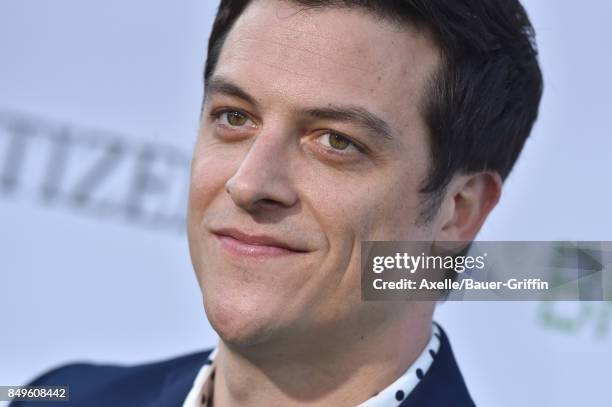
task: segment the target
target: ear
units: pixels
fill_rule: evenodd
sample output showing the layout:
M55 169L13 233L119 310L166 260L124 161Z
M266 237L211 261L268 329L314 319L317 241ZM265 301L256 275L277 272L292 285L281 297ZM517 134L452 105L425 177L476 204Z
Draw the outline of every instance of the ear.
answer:
M472 241L479 231L486 218L499 200L501 194L502 182L499 174L490 172L479 172L479 173L460 175L455 176L448 185L446 194L441 206L439 229L436 237L436 241Z

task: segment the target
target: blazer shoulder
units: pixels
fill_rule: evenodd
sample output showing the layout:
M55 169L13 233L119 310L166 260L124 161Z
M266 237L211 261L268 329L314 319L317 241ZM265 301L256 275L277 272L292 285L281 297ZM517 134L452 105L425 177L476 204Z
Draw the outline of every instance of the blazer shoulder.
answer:
M86 362L79 362L71 363L59 366L48 371L35 378L28 385L35 386L54 385L54 383L80 381L104 381L113 378L118 375L128 375L136 374L140 372L151 374L158 373L166 373L178 367L182 367L186 365L203 364L212 350L206 350L159 361L135 365L105 364Z
M212 350L208 350L159 361L136 365L123 365L88 363L71 363L54 368L33 379L27 386L69 386L69 405L81 405L86 402L89 406L108 404L111 400L116 399L125 402L129 401L136 404L147 405L147 400L154 400L176 375L186 375L188 380L193 378L200 367L204 364ZM10 407L23 407L31 405L26 402L14 402ZM59 402L65 407L67 402ZM118 403L114 405L123 405L123 403Z

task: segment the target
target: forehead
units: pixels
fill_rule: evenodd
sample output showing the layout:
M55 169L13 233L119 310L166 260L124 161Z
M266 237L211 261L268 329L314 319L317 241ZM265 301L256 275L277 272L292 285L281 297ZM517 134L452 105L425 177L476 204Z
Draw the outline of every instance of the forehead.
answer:
M330 7L308 8L289 1L265 1L255 0L243 13L230 32L224 44L215 73L236 82L256 97L271 103L275 101L284 106L301 106L307 104L358 103L393 122L395 116L415 119L410 115L418 113L418 103L424 91L426 82L439 62L438 50L428 33L415 27L397 25L373 16L362 10Z

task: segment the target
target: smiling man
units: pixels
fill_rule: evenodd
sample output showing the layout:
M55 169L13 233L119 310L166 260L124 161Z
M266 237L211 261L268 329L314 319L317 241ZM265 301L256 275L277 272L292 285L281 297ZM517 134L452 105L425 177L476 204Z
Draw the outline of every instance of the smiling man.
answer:
M72 400L89 405L280 406L473 406L443 330L431 322L436 302L361 301L360 250L361 241L472 241L500 196L502 184L517 158L537 116L542 87L530 23L518 1L405 1L223 0L211 34L205 74L205 93L200 129L193 156L188 218L189 245L193 264L203 295L206 314L220 338L218 349L159 363L129 368L82 365L64 367L40 378L35 384L70 384Z

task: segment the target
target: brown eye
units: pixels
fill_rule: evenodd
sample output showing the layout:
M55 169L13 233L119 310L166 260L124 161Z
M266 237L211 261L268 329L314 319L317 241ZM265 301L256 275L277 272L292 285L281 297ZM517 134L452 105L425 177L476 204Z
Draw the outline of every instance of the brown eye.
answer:
M230 131L239 131L257 129L257 125L249 115L239 110L229 109L218 110L211 112L211 118L215 124L221 126L222 129Z
M348 157L355 157L356 154L366 154L366 149L352 139L351 137L330 131L318 135L315 141L322 146L332 154L341 155Z
M228 123L232 126L234 126L238 127L243 126L247 123L248 119L249 118L245 115L239 112L235 111L231 112L227 112L226 115L227 115L226 119Z
M346 138L340 135L336 134L329 134L329 145L333 148L339 150L344 150L348 148L351 144L351 142Z

